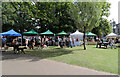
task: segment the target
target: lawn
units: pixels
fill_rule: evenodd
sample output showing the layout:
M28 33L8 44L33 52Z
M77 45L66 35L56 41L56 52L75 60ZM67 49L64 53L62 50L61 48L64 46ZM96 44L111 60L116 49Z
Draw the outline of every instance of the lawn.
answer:
M53 47L48 47L47 49L41 50L42 49L36 50L38 49L33 50L29 50L29 49L25 51L29 51L26 53L29 54L33 56L40 57L53 60L66 63L69 64L85 67L97 70L113 73L117 74L118 72L118 49L109 49L97 48L96 49L94 45L87 45L87 50L83 50L83 46L79 47L67 48L63 48L63 49L56 46L57 47L51 46Z

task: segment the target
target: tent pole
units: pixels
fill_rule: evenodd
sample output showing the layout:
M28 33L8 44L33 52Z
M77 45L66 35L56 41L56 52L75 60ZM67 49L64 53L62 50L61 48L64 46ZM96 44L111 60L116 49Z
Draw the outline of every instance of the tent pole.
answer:
M22 45L23 34L21 37L21 47Z

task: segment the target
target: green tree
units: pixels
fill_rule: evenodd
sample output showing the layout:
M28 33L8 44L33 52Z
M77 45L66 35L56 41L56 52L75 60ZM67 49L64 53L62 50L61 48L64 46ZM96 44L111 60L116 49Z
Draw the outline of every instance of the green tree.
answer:
M55 33L61 32L63 30L67 32L72 31L73 31L75 27L76 28L73 20L67 12L67 8L71 7L69 2L4 2L2 6L3 24L3 31L7 31L12 28L13 29L17 31L20 31L20 33L24 32L24 29L29 30L34 29L39 32L43 32L47 30L48 29L49 29ZM37 26L41 27L38 29L36 29ZM5 28L8 27L7 29ZM68 29L69 27L69 31Z
M107 18L110 14L110 6L111 4L107 2L104 2L102 8L102 12L100 20L100 25L96 27L91 31L96 34L100 37L103 35L105 36L110 33L112 32L112 25L111 27L109 20L108 22Z
M112 32L112 26L111 26L109 21L106 19L102 18L101 22L100 20L100 25L97 27L93 28L92 32L98 35L98 37L101 37L103 34L105 36Z
M103 3L101 2L73 2L75 3L71 4L70 9L69 7L68 11L70 15L74 20L76 25L79 30L83 31L84 35L83 37L84 45L84 50L86 50L85 41L85 39L86 35L85 37L86 32L91 31L94 27L99 26L99 20L101 16L102 10L101 11Z

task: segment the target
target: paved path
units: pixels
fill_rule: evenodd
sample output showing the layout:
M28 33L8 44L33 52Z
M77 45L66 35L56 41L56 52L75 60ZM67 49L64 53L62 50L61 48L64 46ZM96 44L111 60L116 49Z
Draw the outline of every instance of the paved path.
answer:
M6 54L3 53L2 59L3 57L2 64L2 70L3 68L2 73L4 75L112 75L109 73L103 72L90 69L78 66L76 66L64 63L54 61L45 59L38 58L29 56L30 55L22 54L18 55L10 53Z

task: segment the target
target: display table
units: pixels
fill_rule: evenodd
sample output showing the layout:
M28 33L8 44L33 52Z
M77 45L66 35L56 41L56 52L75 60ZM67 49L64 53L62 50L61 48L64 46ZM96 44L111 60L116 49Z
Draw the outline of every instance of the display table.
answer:
M73 44L76 46L80 46L84 43L82 42L78 42L80 41L76 42Z

